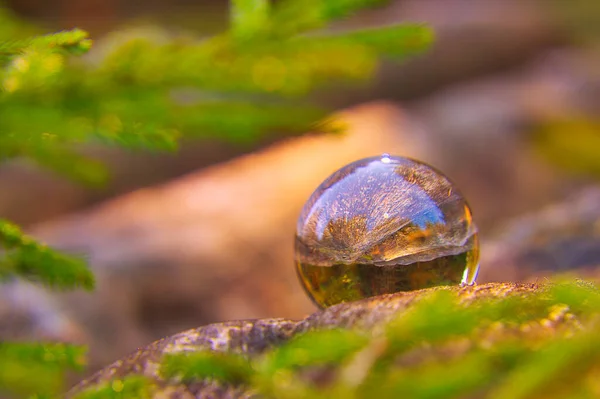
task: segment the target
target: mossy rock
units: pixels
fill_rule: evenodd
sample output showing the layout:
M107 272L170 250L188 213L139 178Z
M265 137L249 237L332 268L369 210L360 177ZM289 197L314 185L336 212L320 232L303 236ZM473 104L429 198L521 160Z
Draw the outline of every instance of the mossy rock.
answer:
M388 295L338 305L315 313L300 321L269 319L212 324L183 332L153 343L112 364L76 386L69 394L73 397L231 398L260 397L404 397L429 398L464 397L520 398L547 397L595 397L600 386L593 377L600 364L600 339L595 331L600 307L600 292L591 283L573 283L533 284L492 283L470 287L442 287ZM556 376L569 376L564 381Z

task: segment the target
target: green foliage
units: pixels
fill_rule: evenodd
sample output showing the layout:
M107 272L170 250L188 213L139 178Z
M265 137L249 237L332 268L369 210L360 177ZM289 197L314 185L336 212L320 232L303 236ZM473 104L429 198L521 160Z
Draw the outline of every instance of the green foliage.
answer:
M549 10L565 31L567 35L574 43L596 49L600 44L600 4L595 0L574 0L567 3L561 0L553 0L548 2Z
M65 369L80 370L84 363L84 349L76 346L60 344L18 343L0 342L0 396L4 392L18 397L36 394L47 397L61 393L64 389L63 380ZM19 277L33 282L40 283L55 289L70 289L79 287L91 290L94 284L94 278L84 261L57 252L37 242L22 233L18 227L0 218L0 279L5 280Z
M227 140L248 141L274 130L293 133L309 130L328 111L310 106L300 98L315 89L337 82L369 79L377 65L380 54L398 57L413 54L426 48L432 40L431 30L422 25L400 25L331 35L314 29L323 28L331 21L382 1L351 0L321 1L291 0L271 4L265 0L237 0L232 2L232 31L210 38L198 38L187 35L175 36L156 29L144 36L130 32L115 33L86 58L77 60L69 55L87 52L91 43L85 32L77 29L52 35L15 40L10 37L15 30L0 31L0 112L0 161L22 156L72 178L98 184L106 177L98 164L77 155L77 145L98 141L136 148L176 149L176 139L182 135L215 135Z
M333 365L345 361L349 354L358 350L365 346L368 341L367 337L352 331L334 329L322 331L318 334L309 334L297 337L286 345L269 354L261 365L261 371L271 376L283 369L295 370L306 366L325 365ZM335 341L335 345L331 344Z
M465 334L474 328L479 322L477 309L460 307L451 293L442 291L423 301L419 302L414 309L400 316L390 324L388 334L389 344L399 350L404 350L414 345L415 337L432 342L446 339L450 336Z
M268 22L269 17L270 1L268 0L233 0L232 3L231 15L232 33L239 38L251 38L261 32Z
M509 397L517 399L523 399L535 396L552 397L558 394L564 397L572 397L568 395L578 394L578 390L585 387L585 382L582 377L589 377L589 373L597 363L600 358L600 340L596 331L579 335L576 340L568 339L553 342L540 350L529 354L525 357L520 365L507 373L503 385L493 390L489 398L496 399ZM574 386L568 387L564 385L565 380L575 382Z
M31 238L23 234L17 226L4 220L0 219L0 246L4 251L0 252L0 278L5 279L15 277L20 277L35 282L41 283L56 289L70 289L79 287L89 290L93 289L94 283L93 275L83 260L62 254L47 247L35 241Z
M282 1L274 11L267 31L273 37L284 37L323 27L333 20L345 17L363 8L384 4L388 0L331 0L327 1L313 0L297 0L293 1Z
M62 344L18 343L0 343L0 393L6 393L23 396L36 394L41 395L59 394L64 388L62 381L65 369L81 370L85 363L84 358L85 348Z
M0 43L0 59L5 63L21 53L26 49L30 51L35 50L46 52L63 52L67 54L72 54L79 55L88 51L91 46L91 42L88 38L88 34L81 30L75 29L71 31L67 31L10 42L11 41Z
M177 378L183 381L190 382L198 378L209 378L227 382L233 384L243 384L249 382L252 371L248 361L244 357L232 355L215 354L204 352L197 352L195 353L186 353L182 355L167 355L164 359L161 368L161 374L166 378Z
M75 396L77 399L148 399L152 397L152 393L155 388L153 382L141 376L132 376L122 379L115 379L109 384L94 389L90 389Z
M5 8L0 1L0 38L6 38L12 41L23 39L35 34L39 33L39 31L30 25L18 19L9 9Z
M406 397L422 399L469 397L514 398L596 397L598 388L595 375L600 359L600 340L597 322L600 311L600 291L589 283L554 283L545 291L525 296L489 299L466 305L448 292L437 292L421 300L392 320L382 332L368 335L360 331L335 329L312 331L296 337L289 342L258 357L247 360L235 355L208 352L166 355L163 362L163 376L188 383L206 378L216 379L225 384L241 384L267 398L370 398ZM567 320L554 334L545 334L542 326L560 319ZM537 329L540 334L524 334L525 329Z
M600 136L600 120L577 119L548 122L538 128L534 137L536 147L540 153L553 163L571 172L600 178Z

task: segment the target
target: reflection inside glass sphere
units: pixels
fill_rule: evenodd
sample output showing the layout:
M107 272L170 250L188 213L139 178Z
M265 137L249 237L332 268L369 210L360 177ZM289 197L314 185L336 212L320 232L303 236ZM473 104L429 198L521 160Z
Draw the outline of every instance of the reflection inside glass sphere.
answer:
M295 260L298 274L304 288L317 305L324 307L339 303L382 294L453 284L474 284L478 269L479 249L477 233L468 204L457 189L444 175L427 165L410 159L385 154L381 156L360 160L346 166L334 173L321 184L305 204L297 223Z

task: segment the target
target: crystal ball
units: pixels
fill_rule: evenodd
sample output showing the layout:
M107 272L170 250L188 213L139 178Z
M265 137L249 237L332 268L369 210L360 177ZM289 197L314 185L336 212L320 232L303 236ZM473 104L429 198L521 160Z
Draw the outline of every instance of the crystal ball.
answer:
M474 284L479 266L479 247L477 229L473 222L471 211L466 201L453 183L444 175L430 166L416 160L384 154L380 156L358 160L336 171L321 184L304 205L297 223L295 242L295 260L298 276L307 293L318 306L323 307L378 295L443 285Z

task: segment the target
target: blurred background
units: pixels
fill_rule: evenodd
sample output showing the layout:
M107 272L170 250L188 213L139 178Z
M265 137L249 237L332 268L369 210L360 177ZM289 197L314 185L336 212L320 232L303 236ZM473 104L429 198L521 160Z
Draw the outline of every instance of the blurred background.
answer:
M425 22L434 28L437 37L432 49L403 63L385 61L370 82L319 90L310 94L309 103L329 108L348 126L344 134L308 132L294 136L273 130L253 140L238 141L211 136L183 139L178 153L135 151L88 145L82 151L104 161L112 175L105 187L91 189L19 161L0 166L0 216L18 223L35 236L55 247L87 256L99 282L94 293L51 294L23 283L3 287L0 303L0 331L4 336L60 339L90 344L91 371L149 342L189 328L223 320L272 317L301 318L315 310L297 282L293 262L293 237L296 219L305 200L327 175L353 160L386 152L418 158L435 166L453 179L471 204L483 244L481 281L532 281L557 271L590 274L600 262L600 161L600 3L594 0L394 0L384 7L365 11L331 26L331 30L352 29L401 22ZM228 29L228 3L224 0L129 1L125 0L11 0L4 4L24 19L49 31L78 27L90 32L95 44L90 56L115 42L115 31L155 32L157 28L205 37Z

